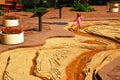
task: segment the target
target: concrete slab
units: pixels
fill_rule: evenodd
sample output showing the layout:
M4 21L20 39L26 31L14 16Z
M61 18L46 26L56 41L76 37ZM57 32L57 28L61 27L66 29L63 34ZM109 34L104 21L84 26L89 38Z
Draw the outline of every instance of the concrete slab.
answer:
M103 67L98 73L99 77L100 75L101 80L120 80L120 57L117 58L110 63Z

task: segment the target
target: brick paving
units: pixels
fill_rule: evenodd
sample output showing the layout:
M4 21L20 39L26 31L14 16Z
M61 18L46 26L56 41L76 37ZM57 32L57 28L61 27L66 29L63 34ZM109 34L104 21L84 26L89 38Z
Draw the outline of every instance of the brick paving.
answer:
M120 57L117 58L110 63L104 66L98 73L101 79L102 80L120 80Z

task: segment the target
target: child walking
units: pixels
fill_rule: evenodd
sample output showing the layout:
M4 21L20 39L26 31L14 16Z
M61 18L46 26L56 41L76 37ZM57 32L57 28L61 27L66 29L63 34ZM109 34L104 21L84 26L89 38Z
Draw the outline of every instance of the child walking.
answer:
M77 30L78 32L81 28L82 24L82 15L78 13L77 12L77 16L75 20L73 21L76 21L77 25Z

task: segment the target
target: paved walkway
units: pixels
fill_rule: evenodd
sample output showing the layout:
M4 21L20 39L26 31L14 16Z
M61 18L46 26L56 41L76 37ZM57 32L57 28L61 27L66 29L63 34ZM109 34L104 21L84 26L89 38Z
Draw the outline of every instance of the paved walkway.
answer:
M17 48L26 47L30 47L39 46L45 44L46 40L46 39L54 37L74 37L75 36L74 33L71 32L67 30L63 27L57 27L53 26L49 28L51 29L46 31L40 31L42 32L32 30L30 31L31 30L25 31L25 39L24 43L21 44L11 45L0 44L0 53L4 51L13 49Z
M120 80L120 57L117 58L110 63L103 67L98 73L101 79L102 80Z

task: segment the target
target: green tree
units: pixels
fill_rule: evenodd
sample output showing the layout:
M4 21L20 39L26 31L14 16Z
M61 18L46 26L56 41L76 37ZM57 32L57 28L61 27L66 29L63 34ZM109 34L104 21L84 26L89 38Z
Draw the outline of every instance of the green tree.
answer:
M87 3L83 4L80 2L76 0L76 2L75 0L72 6L72 10L77 11L85 11L86 12L95 11L95 9L90 7L91 6Z
M48 7L55 7L56 5L56 0L48 0L47 3Z

